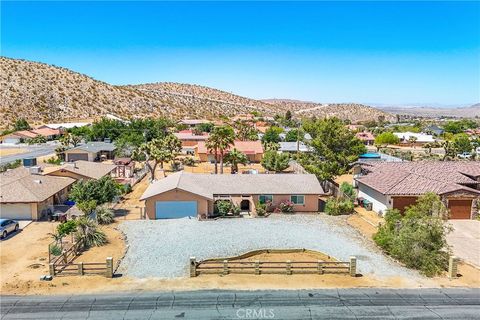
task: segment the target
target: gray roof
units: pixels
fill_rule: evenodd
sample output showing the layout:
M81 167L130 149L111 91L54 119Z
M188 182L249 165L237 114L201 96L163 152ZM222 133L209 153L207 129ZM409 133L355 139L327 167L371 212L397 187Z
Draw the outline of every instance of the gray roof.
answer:
M108 164L79 160L72 163L66 163L60 166L53 168L45 168L46 175L47 174L61 170L72 172L83 176L89 178L95 179L99 179L109 174L113 170L117 167L115 164Z
M79 145L76 147L67 150L67 152L73 150L82 150L88 152L97 153L103 151L115 151L116 149L114 143L102 142L97 141L95 142L90 142L83 144Z
M325 193L315 175L311 174L216 174L194 174L181 171L160 180L153 182L147 189L140 199L143 200L162 193L172 190L179 189L196 194L209 199L213 199L214 195L221 195L244 194L250 195L263 194L312 194L319 195Z
M31 174L27 168L23 167L20 167L15 169L5 172L0 175L0 203L9 203L22 202L26 203L43 201L75 182L73 178L47 176L36 174Z
M297 142L279 142L279 151L286 152L296 152L297 150ZM302 142L299 142L299 151L302 152L311 152L313 149L309 146Z

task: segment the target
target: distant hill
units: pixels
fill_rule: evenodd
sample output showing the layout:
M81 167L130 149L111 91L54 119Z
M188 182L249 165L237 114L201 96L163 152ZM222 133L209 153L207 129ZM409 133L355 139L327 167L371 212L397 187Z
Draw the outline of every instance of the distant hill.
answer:
M416 116L431 117L450 117L467 118L480 117L480 102L471 106L454 108L427 107L410 106L398 107L378 107L387 112L396 114Z
M0 86L2 97L0 104L0 127L4 128L16 119L23 117L33 124L57 121L69 121L85 119L94 119L109 114L124 118L138 117L165 116L179 119L184 117L216 119L220 116L231 116L256 110L266 115L283 114L290 109L298 117L315 116L319 117L334 116L353 121L376 120L380 117L387 119L394 119L390 114L371 107L357 104L330 104L326 105L292 100L256 100L212 88L196 85L165 82L149 84L122 86L115 86L67 69L36 62L0 57Z

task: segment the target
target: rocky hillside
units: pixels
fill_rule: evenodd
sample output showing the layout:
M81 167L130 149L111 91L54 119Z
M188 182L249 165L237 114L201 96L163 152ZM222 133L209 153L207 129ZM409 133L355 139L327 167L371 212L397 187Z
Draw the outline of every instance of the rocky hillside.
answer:
M451 108L427 107L387 107L380 108L386 112L410 116L433 117L448 117L467 118L480 117L480 103L478 103L473 105L465 107Z
M48 122L93 119L109 114L125 118L155 116L166 116L175 118L190 117L208 118L212 119L222 115L231 116L256 110L266 115L273 115L291 110L299 117L316 115L317 117L336 116L354 121L377 120L380 115L390 120L390 115L382 111L366 106L354 104L348 105L327 105L287 100L275 100L263 101L251 99L211 88L195 85L172 83L160 83L129 86L116 86L93 79L87 76L67 69L40 63L0 57L0 88L1 92L0 109L0 127L5 128L17 118L23 117L33 124Z

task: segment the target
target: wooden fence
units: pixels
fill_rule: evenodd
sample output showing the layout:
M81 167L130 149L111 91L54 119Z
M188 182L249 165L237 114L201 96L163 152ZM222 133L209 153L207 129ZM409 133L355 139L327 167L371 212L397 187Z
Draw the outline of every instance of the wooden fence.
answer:
M106 262L99 263L93 262L85 263L81 262L77 263L71 263L73 262L65 263L62 262L58 263L49 263L49 272L51 276L55 276L82 275L104 275L108 278L113 278L113 258L110 257L106 259Z
M190 276L195 277L202 274L219 274L223 275L234 274L253 274L257 275L264 274L284 274L288 275L297 274L348 274L353 277L356 276L356 257L350 257L350 262L332 261L324 261L320 260L314 261L262 261L258 260L248 261L237 261L247 257L266 252L282 253L295 252L305 252L311 250L299 249L294 249L290 250L262 250L254 251L238 257L228 258L210 259L197 262L195 257L190 257Z

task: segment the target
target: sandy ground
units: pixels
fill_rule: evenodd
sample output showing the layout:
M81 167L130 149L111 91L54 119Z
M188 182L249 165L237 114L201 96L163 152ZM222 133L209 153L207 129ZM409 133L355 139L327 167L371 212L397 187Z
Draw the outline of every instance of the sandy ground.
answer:
M27 151L26 149L18 148L1 148L0 151L0 157L3 156L12 155L26 152Z
M334 181L340 185L344 182L346 182L350 184L353 184L353 175L351 174L345 174L340 176L339 176L334 179Z
M192 167L188 166L185 166L184 169L185 172L198 173L214 173L214 164L212 164L208 162L202 162ZM260 173L264 173L265 169L258 163L250 163L252 164L243 165L239 164L239 170L240 174L243 171L251 169L257 170ZM224 174L230 174L231 172L231 167L229 166L225 166L224 164ZM218 169L220 173L220 166L218 166ZM168 165L164 168L169 169Z

